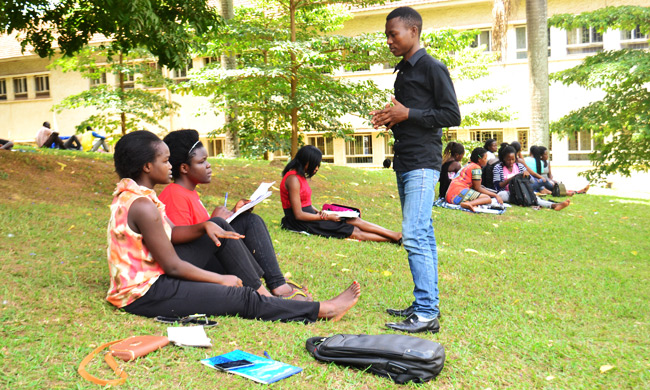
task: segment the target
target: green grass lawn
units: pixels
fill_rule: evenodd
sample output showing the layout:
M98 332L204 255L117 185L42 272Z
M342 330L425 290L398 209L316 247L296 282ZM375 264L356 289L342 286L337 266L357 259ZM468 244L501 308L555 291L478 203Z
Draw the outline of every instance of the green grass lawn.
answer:
M423 388L463 389L538 388L575 389L649 388L650 384L650 255L650 202L584 194L573 198L571 207L559 212L514 207L501 216L481 215L436 208L433 212L439 255L442 326L439 335L420 335L445 345L447 362L440 376ZM106 228L115 182L111 156L73 152L33 151L0 154L0 388L97 388L77 375L77 367L83 357L99 344L133 335L166 334L166 325L118 311L104 300L108 285L106 257ZM360 302L338 323L319 322L315 324L275 323L218 317L219 326L205 329L213 344L212 349L167 347L134 362L121 364L130 375L124 388L167 389L261 388L251 381L204 367L198 360L238 348L258 355L266 351L274 358L304 368L302 373L272 385L276 388L301 389L371 389L398 388L391 381L355 370L316 362L303 348L306 338L341 333L387 334L385 308L407 306L412 298L412 283L405 251L396 245L329 239L286 232L279 228L282 212L278 193L255 209L268 225L283 270L307 285L317 299L328 299L356 279L363 286ZM361 207L364 219L400 231L400 209L392 170L365 170L325 165L311 182L317 207L328 201ZM226 190L231 201L250 195L261 181L279 180L282 167L263 161L213 160L214 183L198 188L208 209L222 203ZM114 377L99 356L88 369L97 376ZM606 364L614 368L600 372Z

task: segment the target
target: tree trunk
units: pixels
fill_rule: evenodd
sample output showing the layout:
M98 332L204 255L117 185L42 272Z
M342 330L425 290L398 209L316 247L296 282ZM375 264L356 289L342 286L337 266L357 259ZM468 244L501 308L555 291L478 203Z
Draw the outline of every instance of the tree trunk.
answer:
M124 103L124 95L125 89L124 85L123 62L123 56L120 51L119 58L119 64L120 68L119 77L120 99L123 106ZM124 111L121 111L120 115L121 123L121 131L123 136L126 135L126 116Z
M226 136L225 141L225 148L224 153L226 157L239 157L240 155L238 129L234 128L231 124L236 121L237 116L236 112L236 108L232 103L229 96L224 96L226 108L225 109L226 114L225 119ZM234 17L234 13L233 0L220 0L220 14L226 21ZM224 69L236 69L236 57L229 53L223 53L221 56L221 64Z
M291 79L291 88L290 101L295 105L291 110L291 125L292 129L291 140L291 157L293 158L296 154L298 150L298 136L299 132L298 123L298 107L296 106L297 84L297 59L296 55L292 50L291 55L292 70ZM290 24L291 42L296 42L296 24L295 20L296 8L295 1L292 0L290 4Z
M549 146L549 88L548 63L547 0L526 0L527 40L529 72L529 82L531 105L531 114L529 138L529 145Z

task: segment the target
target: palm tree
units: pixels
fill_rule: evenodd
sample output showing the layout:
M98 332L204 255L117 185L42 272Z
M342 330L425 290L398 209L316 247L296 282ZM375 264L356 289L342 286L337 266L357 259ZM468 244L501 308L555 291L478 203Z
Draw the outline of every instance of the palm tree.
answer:
M529 80L531 111L529 139L530 145L538 145L549 146L549 90L548 67L548 40L547 17L547 0L526 0L527 40L527 54L529 69ZM505 38L511 7L511 0L494 0L493 10L494 22L492 30L492 37L493 49L500 54L504 51Z
M225 110L226 114L225 123L226 132L224 154L228 157L239 157L240 153L239 146L239 141L238 130L229 125L234 122L236 115L236 110L232 109L233 110ZM234 11L233 0L220 0L220 15L226 20L232 19L234 16ZM236 69L236 57L228 53L223 53L221 56L221 64L224 69ZM233 102L229 100L228 96L225 96L226 102L226 106L231 105Z

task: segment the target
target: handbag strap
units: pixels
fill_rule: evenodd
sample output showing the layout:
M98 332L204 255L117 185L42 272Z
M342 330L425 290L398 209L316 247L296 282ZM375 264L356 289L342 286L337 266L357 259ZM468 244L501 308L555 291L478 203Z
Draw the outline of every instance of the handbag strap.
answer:
M117 340L102 345L98 347L85 357L79 365L78 372L83 378L99 385L109 385L114 386L122 384L126 381L127 373L119 368L113 356L110 352L105 354L105 360L109 366L113 369L114 373L120 377L120 378L108 380L98 378L88 373L85 368L90 361L102 350L113 344L120 342L121 340Z

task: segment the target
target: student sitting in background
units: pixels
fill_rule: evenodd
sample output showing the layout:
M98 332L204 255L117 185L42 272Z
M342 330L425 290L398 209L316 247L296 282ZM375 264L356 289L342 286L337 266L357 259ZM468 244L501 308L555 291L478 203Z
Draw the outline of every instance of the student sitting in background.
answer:
M365 221L360 218L346 218L342 221L337 215L324 213L317 210L312 206L311 191L307 178L313 177L319 169L323 155L319 149L311 145L305 145L297 152L295 157L287 164L283 171L283 178L280 184L280 192L282 205L285 215L281 222L283 228L295 231L302 231L326 237L343 238L351 238L363 241L386 241L396 243L401 243L402 234Z
M529 176L531 181L531 185L534 192L542 194L550 194L552 190L552 185L550 189L544 186L548 186L547 180L539 174L534 171L526 162L522 155L521 145L518 141L513 141L510 145L515 149L516 155L516 162L524 166Z
M446 146L443 152L443 161L440 173L439 198L445 199L450 183L457 173L461 168L461 164L465 151L464 146L458 142L450 141Z
M555 184L551 171L550 162L548 161L549 157L548 149L543 146L532 146L530 149L531 156L525 159L529 167L546 179L544 187L552 191ZM589 188L589 184L586 187L578 191L567 190L567 195L572 196L575 194L579 194L586 193Z
M495 193L483 187L481 183L482 172L481 168L487 164L487 152L484 148L478 147L473 150L470 159L470 163L461 169L457 176L452 180L446 196L446 202L458 205L464 208L475 212L475 206L487 204L491 204L491 198L495 198L500 204L503 204L502 199Z
M497 195L505 202L509 202L510 198L510 192L509 185L512 178L521 173L525 177L530 177L524 165L516 161L516 152L514 148L507 144L502 144L498 153L500 162L494 167L493 174L493 180L495 185L495 189L498 191ZM537 202L539 206L546 208L550 208L558 211L570 205L570 200L559 203L550 202L537 197Z
M199 140L199 135L196 130L187 129L170 132L163 140L170 149L169 161L174 182L166 186L158 198L166 205L166 214L177 227L202 223L214 218L227 218L249 201L239 200L231 212L224 206L217 206L210 215L200 200L195 187L199 184L207 184L211 182L212 173L211 166L207 159L208 152ZM243 236L242 240L261 269L268 288L272 295L288 299L301 300L312 300L311 295L300 285L291 281L286 281L280 268L278 262L269 232L262 218L251 212L245 212L236 217L230 224L234 230Z
M176 226L167 218L164 205L158 199L153 189L156 184L170 184L172 167L169 163L169 149L155 134L145 131L134 131L123 136L116 144L114 157L115 169L121 180L117 185L110 211L111 215L108 227L108 261L110 276L110 285L106 299L115 306L135 315L150 317L162 316L183 317L194 314L241 316L248 319L313 322L319 319L338 320L358 302L361 288L356 281L335 298L321 302L287 300L262 295L252 287L243 286L244 282L239 277L212 271L214 263L224 260L237 262L252 261L250 253L240 240L241 236L220 219L190 226Z
M487 152L487 163L490 164L494 164L498 163L498 158L496 154L498 150L497 140L493 139L489 139L485 142L484 146L484 150L485 148Z
M1 139L0 140L0 150L11 150L11 149L13 146L14 145L12 141Z

